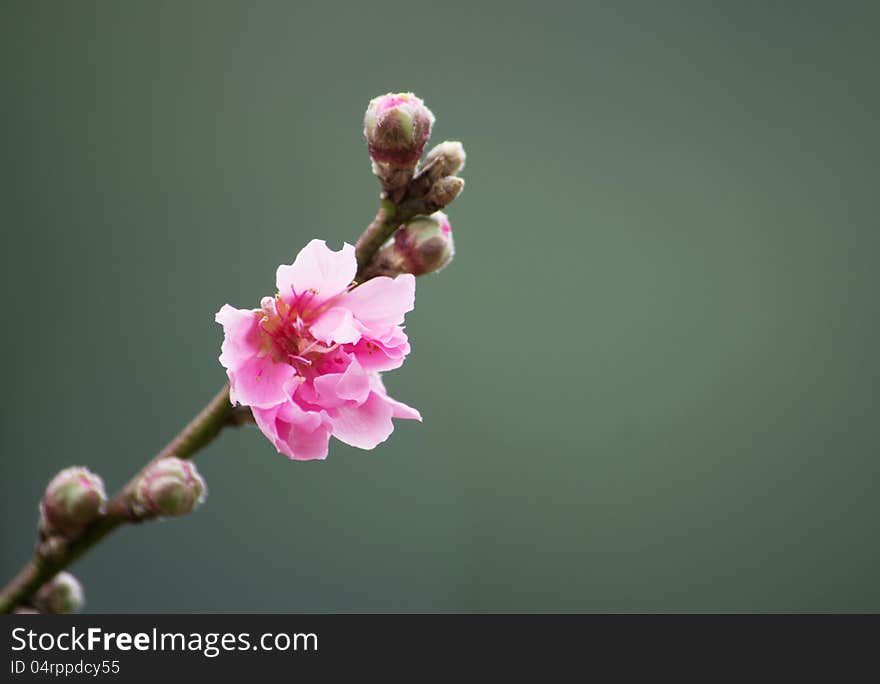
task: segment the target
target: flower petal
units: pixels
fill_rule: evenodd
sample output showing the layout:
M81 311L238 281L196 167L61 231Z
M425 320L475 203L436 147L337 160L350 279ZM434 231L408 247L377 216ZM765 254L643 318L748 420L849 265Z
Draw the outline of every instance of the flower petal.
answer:
M371 385L373 390L392 406L392 417L402 419L413 419L421 422L422 418L420 412L416 409L409 406L390 397L388 394L381 376L377 373L371 375Z
M391 405L392 411L392 417L399 419L410 419L422 421L422 417L419 411L386 395L382 398Z
M280 265L276 273L276 285L280 294L286 298L294 294L301 295L310 290L316 291L314 303L320 303L343 292L352 282L356 273L357 265L354 246L345 243L340 251L334 251L328 248L324 240L313 239L300 251L292 265Z
M371 390L372 384L371 374L364 371L358 363L356 359L352 359L345 372L325 374L314 379L313 385L317 395L317 403L324 408L335 408L352 402L359 405L367 400Z
M415 286L415 277L411 274L402 274L393 279L388 277L380 277L374 278L353 289L342 299L341 304L351 310L355 317L369 329L374 330L377 335L389 327L403 323L405 314L414 308Z
M288 397L284 386L297 373L293 367L285 363L276 363L269 356L263 357L252 356L246 360L233 371L228 371L231 383L230 398L232 402L260 408L268 408L284 402Z
M229 370L234 370L258 352L260 345L259 317L256 311L235 308L226 303L215 315L215 321L224 327L224 338L221 348L220 363Z
M355 343L362 337L350 310L340 307L334 307L323 313L310 327L311 334L317 339L327 344L337 343L342 344Z
M392 407L375 392L371 392L369 398L361 405L349 405L340 407L330 418L333 428L333 436L343 442L352 446L364 449L371 449L387 439L393 431L394 427L391 419L393 411Z
M279 452L295 460L326 459L331 427L325 415L320 413L303 411L291 401L269 409L253 409L253 414L257 425L264 434L273 444Z
M349 350L357 359L363 368L367 370L378 371L392 370L401 366L410 350L407 336L399 326L394 326L384 335L379 337L363 338Z

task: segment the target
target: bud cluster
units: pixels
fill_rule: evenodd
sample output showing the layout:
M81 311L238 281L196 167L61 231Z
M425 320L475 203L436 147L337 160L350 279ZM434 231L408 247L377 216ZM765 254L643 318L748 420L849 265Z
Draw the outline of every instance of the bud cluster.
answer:
M74 543L81 539L91 526L108 513L108 501L103 480L84 466L73 466L62 470L53 477L47 486L39 505L40 515L37 555L50 562L69 560L65 555ZM136 520L182 515L191 512L205 499L206 485L193 464L174 457L170 457L150 464L128 492L126 515ZM84 593L81 583L70 573L61 571L39 589L28 604L14 606L17 613L68 613L78 611L84 603ZM118 516L117 502L109 506Z
M435 120L434 116L421 100L412 93L390 93L371 100L365 116L364 130L373 164L373 169L382 186L384 196L403 208L402 224L374 258L365 272L369 276L408 273L420 275L437 271L448 265L455 253L449 220L441 210L453 202L464 188L464 180L458 176L465 163L466 156L462 143L455 141L445 141L431 148L420 167L419 161Z
M454 178L464 168L466 156L462 143L455 141L444 141L430 150L426 156L419 175L421 183L426 191L443 178Z

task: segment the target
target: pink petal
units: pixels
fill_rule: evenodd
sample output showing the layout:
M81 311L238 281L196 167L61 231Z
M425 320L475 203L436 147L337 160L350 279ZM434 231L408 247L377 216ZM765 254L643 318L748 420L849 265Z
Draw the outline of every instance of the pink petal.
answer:
M224 340L221 347L220 363L229 370L234 370L258 352L261 342L259 327L259 317L256 311L239 309L226 304L215 314L215 321L224 327Z
M402 324L406 313L414 308L415 286L415 277L411 274L402 274L393 279L386 277L374 278L355 288L342 298L342 304L351 310L355 317L368 328L376 328L378 333L390 326Z
M337 343L343 344L356 342L362 337L350 310L339 307L334 307L321 314L317 321L310 326L310 332L317 339L327 344Z
M333 436L343 442L352 446L364 449L371 449L387 439L393 431L392 414L392 407L375 392L371 392L369 397L363 404L344 406L336 410L335 414L330 418L333 428Z
M402 419L414 419L421 422L422 418L419 411L401 402L392 399L388 394L381 376L377 373L371 375L371 385L373 390L392 406L392 417Z
M367 400L372 386L371 376L362 369L356 360L352 359L344 373L325 374L316 378L313 383L317 396L317 401L323 408L336 408L344 404L352 402L362 404Z
M422 416L418 410L403 403L393 399L385 394L384 400L389 403L392 409L392 417L400 419L413 419L422 422Z
M305 382L296 381L288 383L286 390L287 396L298 405L306 410L319 410L324 407L320 406L318 396L314 386L314 382Z
M325 416L319 413L303 411L291 401L270 409L253 409L255 421L262 432L275 446L278 451L293 459L300 460L325 459L327 455L331 427Z
M345 348L355 356L363 368L367 370L378 371L392 370L401 366L410 350L410 346L406 335L400 327L394 325L385 335L368 339L362 338L353 348Z
M269 408L285 401L287 397L285 390L285 385L296 373L293 367L285 363L276 363L269 357L260 357L252 356L234 370L229 372L231 384L230 397L232 402L259 408Z
M295 293L301 295L310 290L316 291L314 303L320 303L346 290L353 280L357 269L354 246L346 243L340 251L331 251L323 240L313 239L300 251L292 265L280 265L276 273L276 285L279 292L285 298Z

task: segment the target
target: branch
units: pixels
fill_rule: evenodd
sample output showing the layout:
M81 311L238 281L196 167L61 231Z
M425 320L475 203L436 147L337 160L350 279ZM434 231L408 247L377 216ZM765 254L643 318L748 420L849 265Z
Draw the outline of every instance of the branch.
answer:
M441 182L435 186L426 185L426 179L430 179L427 168L415 176L401 200L397 203L391 200L387 191L382 193L379 209L374 219L357 241L355 251L358 267L356 281L361 282L366 279L365 275L373 259L382 246L394 233L398 228L418 215L429 215L451 203L461 190L464 182L457 178L443 178ZM450 180L453 187L446 187L442 184ZM443 192L431 192L436 187Z
M417 171L418 161L434 120L433 116L413 94L390 94L372 101L365 120L365 129L376 173L382 186L380 206L375 218L357 241L355 251L358 268L355 280L360 283L384 272L377 254L396 230L418 215L430 215L450 204L461 191L464 181L454 175L464 165L464 151L460 143L448 142L442 143L429 152L424 165ZM33 558L0 593L0 613L8 613L27 603L43 585L123 524L139 522L141 518L132 507L134 490L148 469L157 462L169 458L189 459L209 443L228 425L237 426L253 422L253 415L248 407L232 407L228 382L205 408L108 503L104 512L81 533L70 539L55 534L41 535ZM401 140L411 143L412 149L404 150L407 164L386 163L390 159L399 161ZM394 112L398 107L410 113L398 117ZM404 123L415 128L407 132L398 130ZM429 271L409 271L417 274Z
M107 505L106 512L91 525L76 539L60 545L39 544L33 558L0 593L0 613L10 613L19 605L27 602L40 587L124 523L136 521L130 509L130 497L135 484L148 467L156 461L173 456L182 459L188 459L213 440L226 425L239 425L245 422L229 400L229 387L227 383L195 418L131 480Z
M155 456L107 505L106 512L75 539L58 545L38 544L33 558L0 593L0 613L11 613L17 606L27 603L42 585L50 580L123 524L139 522L130 509L131 494L137 482L149 466L157 461L171 457L189 459L209 443L227 426L238 426L253 422L252 413L245 407L233 407L229 399L228 382L196 417ZM399 225L418 213L412 203L398 206L389 200L383 200L376 217L357 242L356 252L359 268L357 280L364 278L363 270L373 259L378 250Z

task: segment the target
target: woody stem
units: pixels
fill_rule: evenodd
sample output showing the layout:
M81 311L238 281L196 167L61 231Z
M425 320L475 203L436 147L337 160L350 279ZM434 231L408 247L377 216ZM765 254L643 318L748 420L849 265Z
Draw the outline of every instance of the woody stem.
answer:
M95 521L78 537L65 543L61 549L53 549L53 553L42 553L39 545L33 558L0 593L0 613L10 613L16 606L26 603L40 587L123 524L131 521L129 503L130 495L138 480L152 463L173 456L183 459L188 459L213 440L227 424L241 424L241 419L229 400L229 387L228 382L196 417L155 456L108 504L105 513Z
M239 426L253 421L251 412L244 407L233 407L229 398L230 387L228 382L195 417L136 475L119 492L108 504L105 513L95 521L77 538L65 541L60 549L53 549L52 553L44 553L39 544L33 557L0 593L0 613L10 613L18 606L26 604L41 587L119 527L128 522L134 522L130 513L129 499L136 483L150 465L159 460L170 457L189 459L212 441L227 426ZM365 279L364 268L371 262L381 246L393 233L399 225L416 213L404 204L399 206L384 198L376 217L357 241L356 252L358 267L357 281Z

